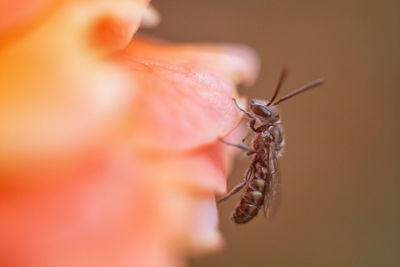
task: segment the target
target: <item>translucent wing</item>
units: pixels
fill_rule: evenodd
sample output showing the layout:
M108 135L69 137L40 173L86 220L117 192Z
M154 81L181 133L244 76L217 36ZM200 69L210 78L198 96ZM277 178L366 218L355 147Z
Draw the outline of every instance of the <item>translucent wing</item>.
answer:
M280 206L282 189L281 186L281 176L277 154L271 145L270 150L268 154L268 167L269 171L268 176L268 182L266 186L265 192L264 203L264 214L266 218L271 222Z

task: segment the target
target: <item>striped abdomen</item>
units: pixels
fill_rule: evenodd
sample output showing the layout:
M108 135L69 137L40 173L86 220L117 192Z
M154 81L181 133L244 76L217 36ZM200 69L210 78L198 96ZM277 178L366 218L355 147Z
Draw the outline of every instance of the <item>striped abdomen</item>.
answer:
M267 175L266 171L261 173L256 173L252 180L250 182L244 194L243 195L239 204L234 211L232 215L232 218L236 224L241 224L245 223L249 221L258 214L259 209L263 206L264 202L265 193L267 180Z

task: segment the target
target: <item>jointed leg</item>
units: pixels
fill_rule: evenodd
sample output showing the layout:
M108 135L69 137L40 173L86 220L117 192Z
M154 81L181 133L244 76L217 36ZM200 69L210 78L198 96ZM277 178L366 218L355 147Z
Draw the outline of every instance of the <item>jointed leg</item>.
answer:
M233 98L235 104L237 108L241 111L249 118L250 118L249 125L252 130L257 132L257 129L255 128L255 124L257 120L255 116L249 112L241 108L238 104L235 98Z
M244 144L234 144L226 141L221 138L219 138L219 142L220 141L225 144L228 145L233 146L240 149L244 150L251 154L252 154L256 152L251 149L251 148Z
M237 108L241 111L247 116L251 119L257 120L256 119L256 117L254 115L247 111L241 108L238 104L235 98L233 98L233 100Z
M236 186L225 196L219 200L218 199L218 203L222 202L222 201L226 200L232 196L237 193L243 188L247 185L254 172L254 169L252 165L247 169L247 170L245 174L245 180L241 183Z
M243 144L247 139L248 138L249 138L251 134L251 132L249 132L242 140Z
M252 130L256 132L260 132L256 129L258 128L255 128L256 119L252 119L249 121L249 125Z

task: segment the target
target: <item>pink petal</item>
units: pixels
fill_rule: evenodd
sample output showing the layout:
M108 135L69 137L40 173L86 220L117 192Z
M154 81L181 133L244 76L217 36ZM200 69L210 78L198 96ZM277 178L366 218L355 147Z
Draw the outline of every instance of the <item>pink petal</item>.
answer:
M138 85L137 97L132 103L132 113L129 119L133 126L127 130L127 134L132 137L132 145L140 148L166 150L176 150L189 149L212 143L220 136L224 136L232 130L239 122L242 116L235 106L232 100L235 95L236 85L241 82L248 83L253 82L258 68L258 61L253 51L246 47L230 45L199 45L195 46L177 45L172 45L135 39L125 50L115 55L116 60L125 65L131 72Z

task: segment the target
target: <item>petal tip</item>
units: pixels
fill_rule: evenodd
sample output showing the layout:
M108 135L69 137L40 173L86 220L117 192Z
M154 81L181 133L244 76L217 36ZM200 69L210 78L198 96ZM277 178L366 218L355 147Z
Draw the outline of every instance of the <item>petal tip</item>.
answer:
M258 75L260 68L260 58L256 50L247 45L235 44L223 44L222 48L231 58L232 77L236 84L244 84L250 86L254 83Z
M147 8L143 14L142 20L141 22L141 26L146 27L154 27L158 25L161 21L161 17L159 12L158 11L154 6L150 4Z

